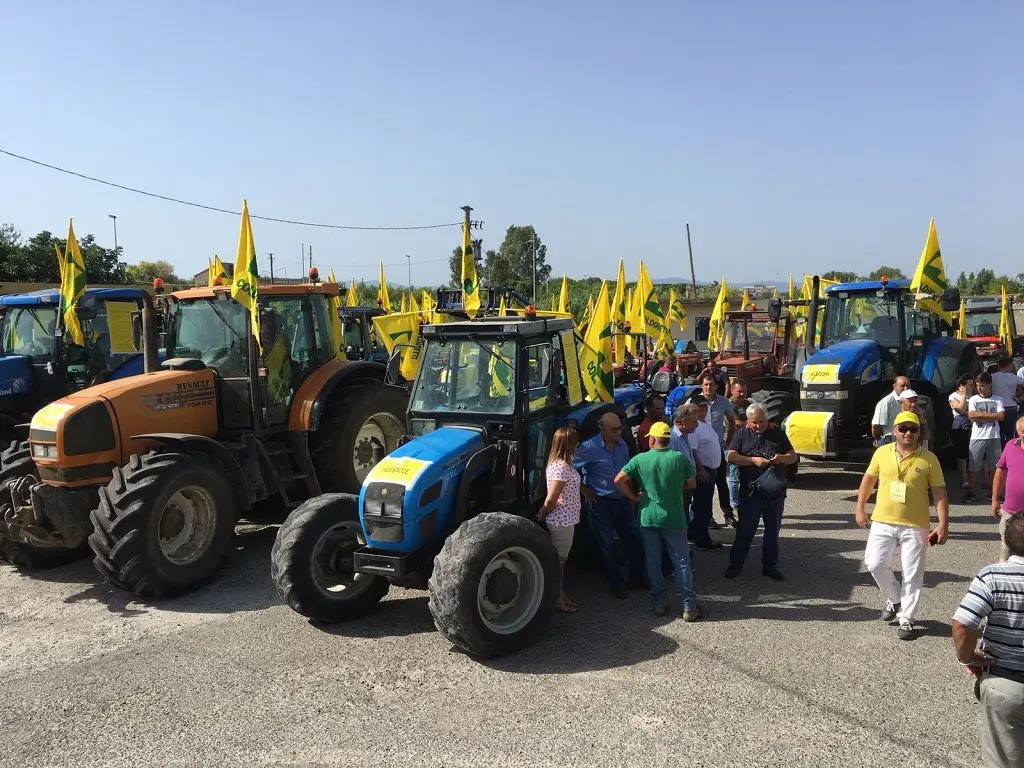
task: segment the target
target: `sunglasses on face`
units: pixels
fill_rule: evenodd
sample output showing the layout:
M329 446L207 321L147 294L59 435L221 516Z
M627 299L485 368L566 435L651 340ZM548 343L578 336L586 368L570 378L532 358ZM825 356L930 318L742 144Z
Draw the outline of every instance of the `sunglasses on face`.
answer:
M919 432L919 427L912 425L900 425L896 427L897 431L903 434L909 433L911 434L915 434Z

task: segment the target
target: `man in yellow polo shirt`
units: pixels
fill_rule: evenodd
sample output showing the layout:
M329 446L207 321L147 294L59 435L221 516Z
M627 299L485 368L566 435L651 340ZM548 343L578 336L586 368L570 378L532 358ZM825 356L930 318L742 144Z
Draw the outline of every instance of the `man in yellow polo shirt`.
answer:
M867 566L886 600L881 616L886 623L898 618L898 637L902 640L912 640L924 578L927 552L930 545L945 544L948 533L948 502L943 474L937 456L920 446L921 424L918 415L911 411L903 411L896 416L893 427L893 442L877 448L860 484L856 508L856 522L862 528L868 527L867 501L875 485L879 486L864 557ZM891 565L898 546L901 552L902 584L896 578ZM934 498L939 524L931 530L929 490Z

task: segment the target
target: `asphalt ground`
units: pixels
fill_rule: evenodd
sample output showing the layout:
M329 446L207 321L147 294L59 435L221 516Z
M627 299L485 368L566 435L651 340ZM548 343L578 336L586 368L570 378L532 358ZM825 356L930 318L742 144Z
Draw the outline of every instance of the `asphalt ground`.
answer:
M99 580L88 560L29 577L0 565L0 766L254 766L267 765L584 766L969 766L979 764L972 685L953 657L949 619L975 571L998 558L997 524L983 504L952 506L950 542L929 552L920 637L905 643L879 617L881 597L861 562L866 534L852 523L858 474L804 468L786 504L780 565L788 580L778 584L760 576L758 538L739 580L723 579L728 550L695 553L696 584L707 619L684 625L675 610L663 619L652 616L646 592L615 600L598 573L571 571L566 589L582 608L578 615L555 615L542 642L514 656L482 664L452 650L433 628L424 593L395 589L371 618L325 630L312 626L280 601L268 577L274 527L241 530L230 562L216 582L185 598L153 604L134 602ZM728 544L732 531L717 534Z

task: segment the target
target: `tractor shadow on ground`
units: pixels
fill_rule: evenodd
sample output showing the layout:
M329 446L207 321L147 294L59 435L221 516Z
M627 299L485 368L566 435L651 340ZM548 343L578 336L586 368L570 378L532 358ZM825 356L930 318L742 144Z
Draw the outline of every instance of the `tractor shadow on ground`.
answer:
M392 588L389 594L372 613L362 618L341 623L329 625L308 621L309 626L327 634L349 638L371 639L379 637L401 637L436 632L427 604L428 598L425 592Z
M50 572L55 575L53 581L72 581L88 584L86 588L65 598L64 603L71 604L93 601L103 604L109 611L122 617L133 617L156 611L219 614L258 611L281 603L270 579L270 552L278 527L259 527L245 526L238 529L226 562L210 581L195 590L176 597L150 599L138 597L115 587L103 579L93 566L90 558ZM60 571L71 571L76 575L74 579L57 578Z

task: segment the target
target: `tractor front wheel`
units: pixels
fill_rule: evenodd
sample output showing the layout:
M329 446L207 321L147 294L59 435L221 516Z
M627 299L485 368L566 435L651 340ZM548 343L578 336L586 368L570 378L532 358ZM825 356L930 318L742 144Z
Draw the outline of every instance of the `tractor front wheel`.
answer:
M279 595L294 611L314 621L327 624L359 618L371 612L389 591L390 583L385 577L353 572L353 552L366 544L358 516L358 496L337 493L320 495L302 504L293 511L279 529L271 553L271 576Z
M554 611L559 589L559 562L557 552L543 529L525 518L505 513L483 513L464 522L445 542L435 561L429 584L429 608L437 628L451 644L475 657L490 658L515 652L535 642Z
M104 577L116 586L145 597L171 596L190 590L209 580L227 557L237 517L236 503L223 473L216 464L200 455L151 452L145 455L132 455L124 468L115 468L111 482L99 491L99 507L92 512L93 531L88 540L95 555L94 564Z

